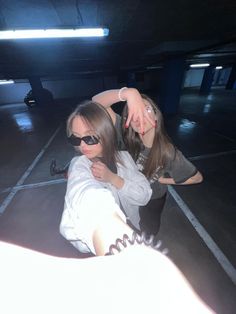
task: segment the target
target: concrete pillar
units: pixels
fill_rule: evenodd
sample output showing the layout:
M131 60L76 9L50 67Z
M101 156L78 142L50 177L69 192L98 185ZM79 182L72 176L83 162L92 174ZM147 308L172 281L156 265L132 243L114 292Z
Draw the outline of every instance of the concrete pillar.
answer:
M236 65L235 63L232 67L228 80L226 84L226 85L225 89L230 90L234 88L234 86L236 79Z
M136 83L135 72L128 72L127 75L127 87L134 87L134 88L136 87Z
M205 69L202 81L200 88L200 94L206 95L210 93L211 88L214 76L215 71L215 67L214 66L210 66Z
M35 100L37 104L37 105L42 106L52 105L53 103L53 95L47 90L43 88L41 81L39 77L34 76L28 78L30 83Z
M219 85L219 83L221 76L221 70L215 70L215 72L213 80L215 86Z
M172 58L166 61L163 68L161 77L160 86L160 103L159 101L160 108L163 113L171 114L175 114L178 112L178 108L179 104L183 81L184 75L186 69L185 58Z

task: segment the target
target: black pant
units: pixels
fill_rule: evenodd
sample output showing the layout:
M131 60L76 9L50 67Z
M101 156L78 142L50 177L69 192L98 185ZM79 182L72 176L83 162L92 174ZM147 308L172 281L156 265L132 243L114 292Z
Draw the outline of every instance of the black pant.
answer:
M165 204L166 198L166 193L162 198L156 199L151 199L148 204L139 208L140 221L139 224L141 231L146 233L148 235L157 235L158 232L160 228L161 219L161 215Z

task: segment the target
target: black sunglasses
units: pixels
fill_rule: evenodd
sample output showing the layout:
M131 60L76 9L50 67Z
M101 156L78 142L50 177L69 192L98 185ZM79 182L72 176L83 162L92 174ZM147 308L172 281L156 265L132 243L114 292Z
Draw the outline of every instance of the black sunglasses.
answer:
M68 139L69 143L73 145L74 146L80 146L82 140L88 145L95 145L99 143L99 139L95 136L90 136L90 135L82 137L77 137L72 134Z

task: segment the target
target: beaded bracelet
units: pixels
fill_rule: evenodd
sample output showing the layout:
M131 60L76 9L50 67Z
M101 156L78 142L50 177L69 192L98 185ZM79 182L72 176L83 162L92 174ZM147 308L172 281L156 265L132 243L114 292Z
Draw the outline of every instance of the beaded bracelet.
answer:
M127 89L127 87L123 87L119 90L118 95L118 97L120 101L126 101L126 99L123 99L121 96L122 91L125 89Z
M127 234L124 234L122 239L118 238L116 240L115 244L112 244L109 248L109 252L104 255L114 255L115 251L120 252L125 248L129 246L130 245L139 244L139 245L143 244L161 252L164 255L168 254L168 249L166 249L166 248L161 251L160 248L162 244L160 240L155 243L154 242L154 236L152 235L147 239L145 234L143 231L139 236L134 230L131 240Z

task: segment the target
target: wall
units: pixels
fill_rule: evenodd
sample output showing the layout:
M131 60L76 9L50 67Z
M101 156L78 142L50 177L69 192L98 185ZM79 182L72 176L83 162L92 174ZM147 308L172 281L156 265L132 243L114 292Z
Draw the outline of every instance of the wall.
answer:
M185 72L184 86L182 87L197 87L201 86L202 79L204 74L204 69L190 69Z
M16 83L18 84L14 84L0 85L0 104L19 103L23 102L23 100L26 95L31 88L29 83Z
M118 81L118 77L110 74L110 76L90 78L68 79L42 80L43 87L51 91L55 99L78 98L91 98L91 96L97 93L107 89L119 88L124 86L127 84L124 82ZM23 82L17 82L17 80L15 84L4 85L0 85L0 104L18 103L22 103L26 95L31 89L30 84L26 80ZM149 81L147 75L144 75L142 80L136 82L135 87L141 90L147 88Z
M115 77L106 77L105 79L99 78L84 78L80 79L60 80L42 80L43 87L51 91L55 99L71 98L82 97L86 98L90 97L96 93L101 91L107 88L115 88L117 84ZM4 85L0 85L0 104L21 103L23 102L26 95L31 89L30 83L26 82L17 82L17 80L15 84Z
M114 75L108 75L103 77L85 78L67 79L42 80L43 87L48 89L52 92L55 99L78 98L91 98L92 95L107 89L119 88L127 85L126 76L122 79ZM18 103L22 103L26 95L31 89L30 84L25 80L14 84L4 85L0 85L0 104ZM162 70L146 72L142 75L138 75L136 80L133 86L142 91L154 91L153 97L155 97L161 81ZM204 73L204 69L188 69L185 74L184 87L200 87ZM228 79L231 69L232 68L226 68L215 72L213 83L213 86L225 85Z
M52 80L42 81L42 83L43 87L51 91L52 92L55 99L83 97L90 97L90 95L94 93L93 91L95 90L102 89L102 83L101 79L97 78L84 78L82 79L58 80Z
M222 86L226 85L227 82L231 71L231 67L227 67L229 68L224 68L220 70L216 70L215 73L213 81L213 86Z

